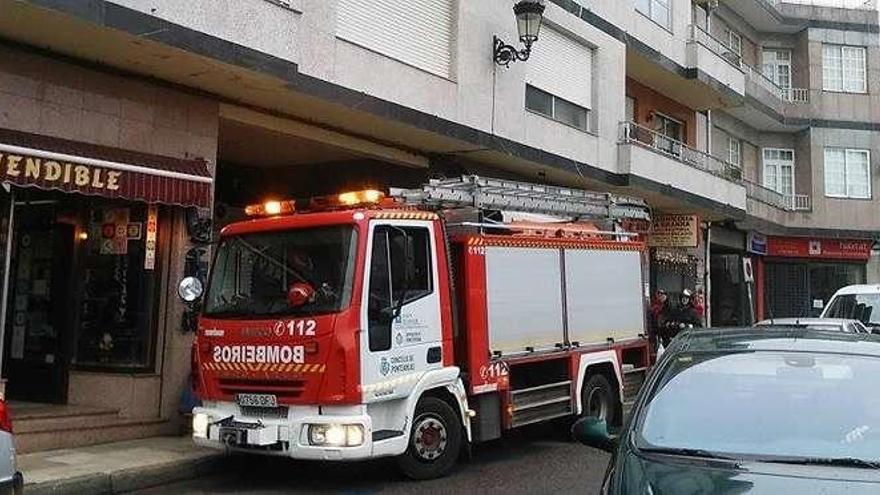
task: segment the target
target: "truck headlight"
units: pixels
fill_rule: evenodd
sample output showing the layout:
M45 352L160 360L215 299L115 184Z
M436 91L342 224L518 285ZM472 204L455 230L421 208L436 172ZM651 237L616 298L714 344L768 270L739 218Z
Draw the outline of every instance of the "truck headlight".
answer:
M362 445L364 439L363 426L356 424L345 425L335 424L313 424L308 426L308 432L309 444L315 446L321 446L340 447L344 446L351 447Z
M210 422L210 418L207 414L203 413L194 413L192 421L192 429L194 437L207 438L208 434L208 429Z

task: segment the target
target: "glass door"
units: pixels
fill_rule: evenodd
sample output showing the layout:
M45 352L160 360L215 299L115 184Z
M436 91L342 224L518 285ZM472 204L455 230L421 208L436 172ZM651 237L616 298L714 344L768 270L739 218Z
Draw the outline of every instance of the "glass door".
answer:
M765 76L769 79L781 89L785 99L789 99L791 84L791 51L787 50L771 49L764 49L762 54L763 58L762 70Z
M793 198L794 192L794 150L786 149L765 148L763 151L763 181L764 187L776 191L787 199Z
M69 224L56 222L54 202L16 204L15 232L13 238L13 261L10 273L10 296L8 304L5 351L5 375L8 379L7 396L14 399L42 402L64 403L66 399L66 366L67 362L66 341L70 333L70 265L73 258L74 227Z

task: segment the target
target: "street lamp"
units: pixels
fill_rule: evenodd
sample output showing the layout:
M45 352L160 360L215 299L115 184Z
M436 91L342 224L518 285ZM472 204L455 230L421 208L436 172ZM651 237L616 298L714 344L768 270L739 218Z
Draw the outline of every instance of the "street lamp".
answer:
M545 8L542 0L519 0L513 8L516 17L519 39L524 45L523 50L518 50L513 46L504 42L495 35L494 40L494 59L497 64L508 67L510 63L517 60L526 61L529 57L532 43L537 40L541 25Z

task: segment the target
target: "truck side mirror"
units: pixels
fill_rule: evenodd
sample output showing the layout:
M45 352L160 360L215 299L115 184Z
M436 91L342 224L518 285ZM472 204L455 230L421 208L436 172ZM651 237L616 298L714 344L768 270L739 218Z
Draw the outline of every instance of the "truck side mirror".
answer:
M178 295L185 303L192 303L198 300L202 296L204 289L201 280L196 277L188 276L181 280L178 289Z

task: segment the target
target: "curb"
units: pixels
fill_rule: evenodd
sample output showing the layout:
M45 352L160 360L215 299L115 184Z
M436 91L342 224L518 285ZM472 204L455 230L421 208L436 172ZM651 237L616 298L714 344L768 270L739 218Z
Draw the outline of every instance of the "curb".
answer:
M58 494L73 494L106 495L123 493L157 486L207 475L221 470L227 457L223 452L212 455L186 460L119 470L107 473L103 472L57 480L52 480L30 484L25 480L24 492L29 495Z

